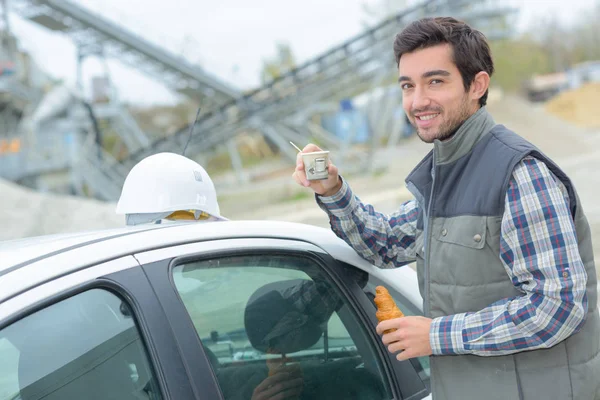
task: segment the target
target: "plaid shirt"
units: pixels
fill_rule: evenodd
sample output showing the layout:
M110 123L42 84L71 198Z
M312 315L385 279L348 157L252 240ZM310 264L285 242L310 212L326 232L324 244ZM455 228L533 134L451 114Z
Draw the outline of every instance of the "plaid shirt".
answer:
M509 354L520 351L551 347L579 330L585 319L587 311L586 282L587 275L579 253L574 224L569 208L569 197L565 187L542 162L528 156L515 167L505 198L505 210L501 225L500 252L499 256L510 280L524 294L519 297L502 299L479 311L433 318L430 333L430 342L434 355L471 354L486 356ZM361 203L344 180L341 191L330 197L317 196L318 205L329 214L332 230L349 244L363 257L382 268L393 268L415 260L414 239L419 204L414 200L404 203L397 212L389 216L376 212L371 205Z

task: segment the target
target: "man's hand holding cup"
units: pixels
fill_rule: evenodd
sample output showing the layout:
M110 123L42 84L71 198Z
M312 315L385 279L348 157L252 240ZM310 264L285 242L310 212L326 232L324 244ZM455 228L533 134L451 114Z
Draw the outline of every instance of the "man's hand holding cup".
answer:
M330 196L336 194L341 188L342 182L338 174L338 169L331 161L329 157L329 151L324 151L314 144L308 144L303 148L302 152L297 154L297 162L293 177L298 184L305 187L309 187L316 193L323 196Z

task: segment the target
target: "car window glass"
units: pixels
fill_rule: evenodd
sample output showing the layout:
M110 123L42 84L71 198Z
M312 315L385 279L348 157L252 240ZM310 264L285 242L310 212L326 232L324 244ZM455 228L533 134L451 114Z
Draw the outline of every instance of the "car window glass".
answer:
M370 338L366 334L365 324L358 319L337 287L315 261L303 257L266 255L227 257L175 266L173 270L174 283L188 311L213 367L225 399L256 399L273 397L280 390L291 398L312 399L391 399L388 382Z
M115 295L104 290L92 289L56 303L38 311L0 330L0 400L109 399L162 399L130 308L125 302Z
M19 358L19 352L7 339L3 338L0 341L0 367L0 399L13 399L19 392L18 378L17 374Z

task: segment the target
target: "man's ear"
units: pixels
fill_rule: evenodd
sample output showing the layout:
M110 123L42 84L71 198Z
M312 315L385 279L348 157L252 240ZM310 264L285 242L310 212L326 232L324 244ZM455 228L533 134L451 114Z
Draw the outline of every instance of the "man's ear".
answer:
M490 77L488 73L484 71L482 71L475 75L470 88L470 97L474 100L478 100L485 94L486 90L488 90L490 82Z

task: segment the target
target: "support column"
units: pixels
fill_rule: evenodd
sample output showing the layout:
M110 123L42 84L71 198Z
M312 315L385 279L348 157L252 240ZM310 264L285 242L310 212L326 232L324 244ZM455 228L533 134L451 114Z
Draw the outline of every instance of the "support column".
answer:
M228 140L226 145L231 160L232 166L237 177L239 183L244 184L248 182L248 177L243 169L243 165L241 157L238 150L237 145L235 138Z

